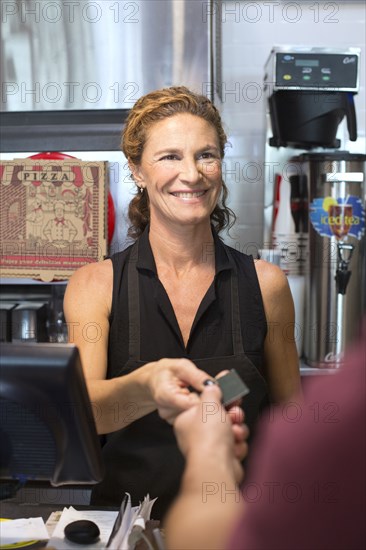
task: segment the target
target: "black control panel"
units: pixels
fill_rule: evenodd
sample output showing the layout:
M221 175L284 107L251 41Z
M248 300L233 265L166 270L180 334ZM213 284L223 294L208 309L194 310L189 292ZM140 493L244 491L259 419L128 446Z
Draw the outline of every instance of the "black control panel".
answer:
M354 54L296 53L282 53L276 53L275 80L275 85L281 87L322 88L329 88L339 92L342 89L353 90L357 90L358 84L357 80L358 70L358 55Z

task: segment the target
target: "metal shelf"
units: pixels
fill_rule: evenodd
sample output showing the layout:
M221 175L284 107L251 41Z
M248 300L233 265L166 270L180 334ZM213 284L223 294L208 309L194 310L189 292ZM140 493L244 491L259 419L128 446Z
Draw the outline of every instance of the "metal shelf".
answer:
M34 279L22 278L0 278L0 285L16 285L14 286L21 285L66 285L68 282L68 280L56 281L49 281L51 282L42 281Z
M121 134L123 125L129 113L128 109L106 110L79 110L45 111L0 112L0 125L1 129L0 152L5 153L14 153L34 151L116 151L120 149Z

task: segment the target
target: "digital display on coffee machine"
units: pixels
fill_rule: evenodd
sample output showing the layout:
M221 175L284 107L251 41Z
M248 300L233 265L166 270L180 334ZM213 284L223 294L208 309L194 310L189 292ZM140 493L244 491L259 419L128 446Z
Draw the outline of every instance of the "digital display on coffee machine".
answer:
M305 67L318 67L319 65L319 60L309 59L295 59L295 64L296 66Z
M275 87L285 89L298 87L306 89L330 89L340 91L356 91L358 88L358 82L357 78L358 70L358 55L346 53L317 53L313 55L309 52L305 53L293 52L281 52L275 54Z

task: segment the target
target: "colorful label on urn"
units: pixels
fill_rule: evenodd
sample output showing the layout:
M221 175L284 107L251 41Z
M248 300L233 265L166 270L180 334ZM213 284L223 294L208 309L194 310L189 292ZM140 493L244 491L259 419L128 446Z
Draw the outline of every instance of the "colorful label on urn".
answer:
M337 240L346 240L347 236L352 236L359 240L361 239L365 231L365 210L361 198L354 196L349 196L341 198L328 197L315 198L309 208L309 215L310 221L315 231L323 237L336 237Z

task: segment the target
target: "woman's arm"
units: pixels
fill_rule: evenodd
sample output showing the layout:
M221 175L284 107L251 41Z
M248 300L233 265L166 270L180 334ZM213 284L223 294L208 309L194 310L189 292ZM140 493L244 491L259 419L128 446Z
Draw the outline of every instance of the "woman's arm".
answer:
M198 400L197 394L188 392L188 385L200 390L203 388L203 381L209 377L205 372L197 369L193 363L186 359L164 359L150 363L125 376L106 380L109 327L109 320L112 298L113 267L110 259L99 263L90 264L81 268L71 277L65 294L64 305L65 318L68 325L69 341L78 347L90 398L93 408L98 433L109 433L120 429L141 417L157 409L161 417L172 423L178 413L188 408Z
M301 393L301 387L298 357L294 333L295 329L295 316L292 296L286 276L280 268L262 260L257 260L255 263L263 300L268 330L264 347L266 377L269 384L271 398L277 403L287 401Z

